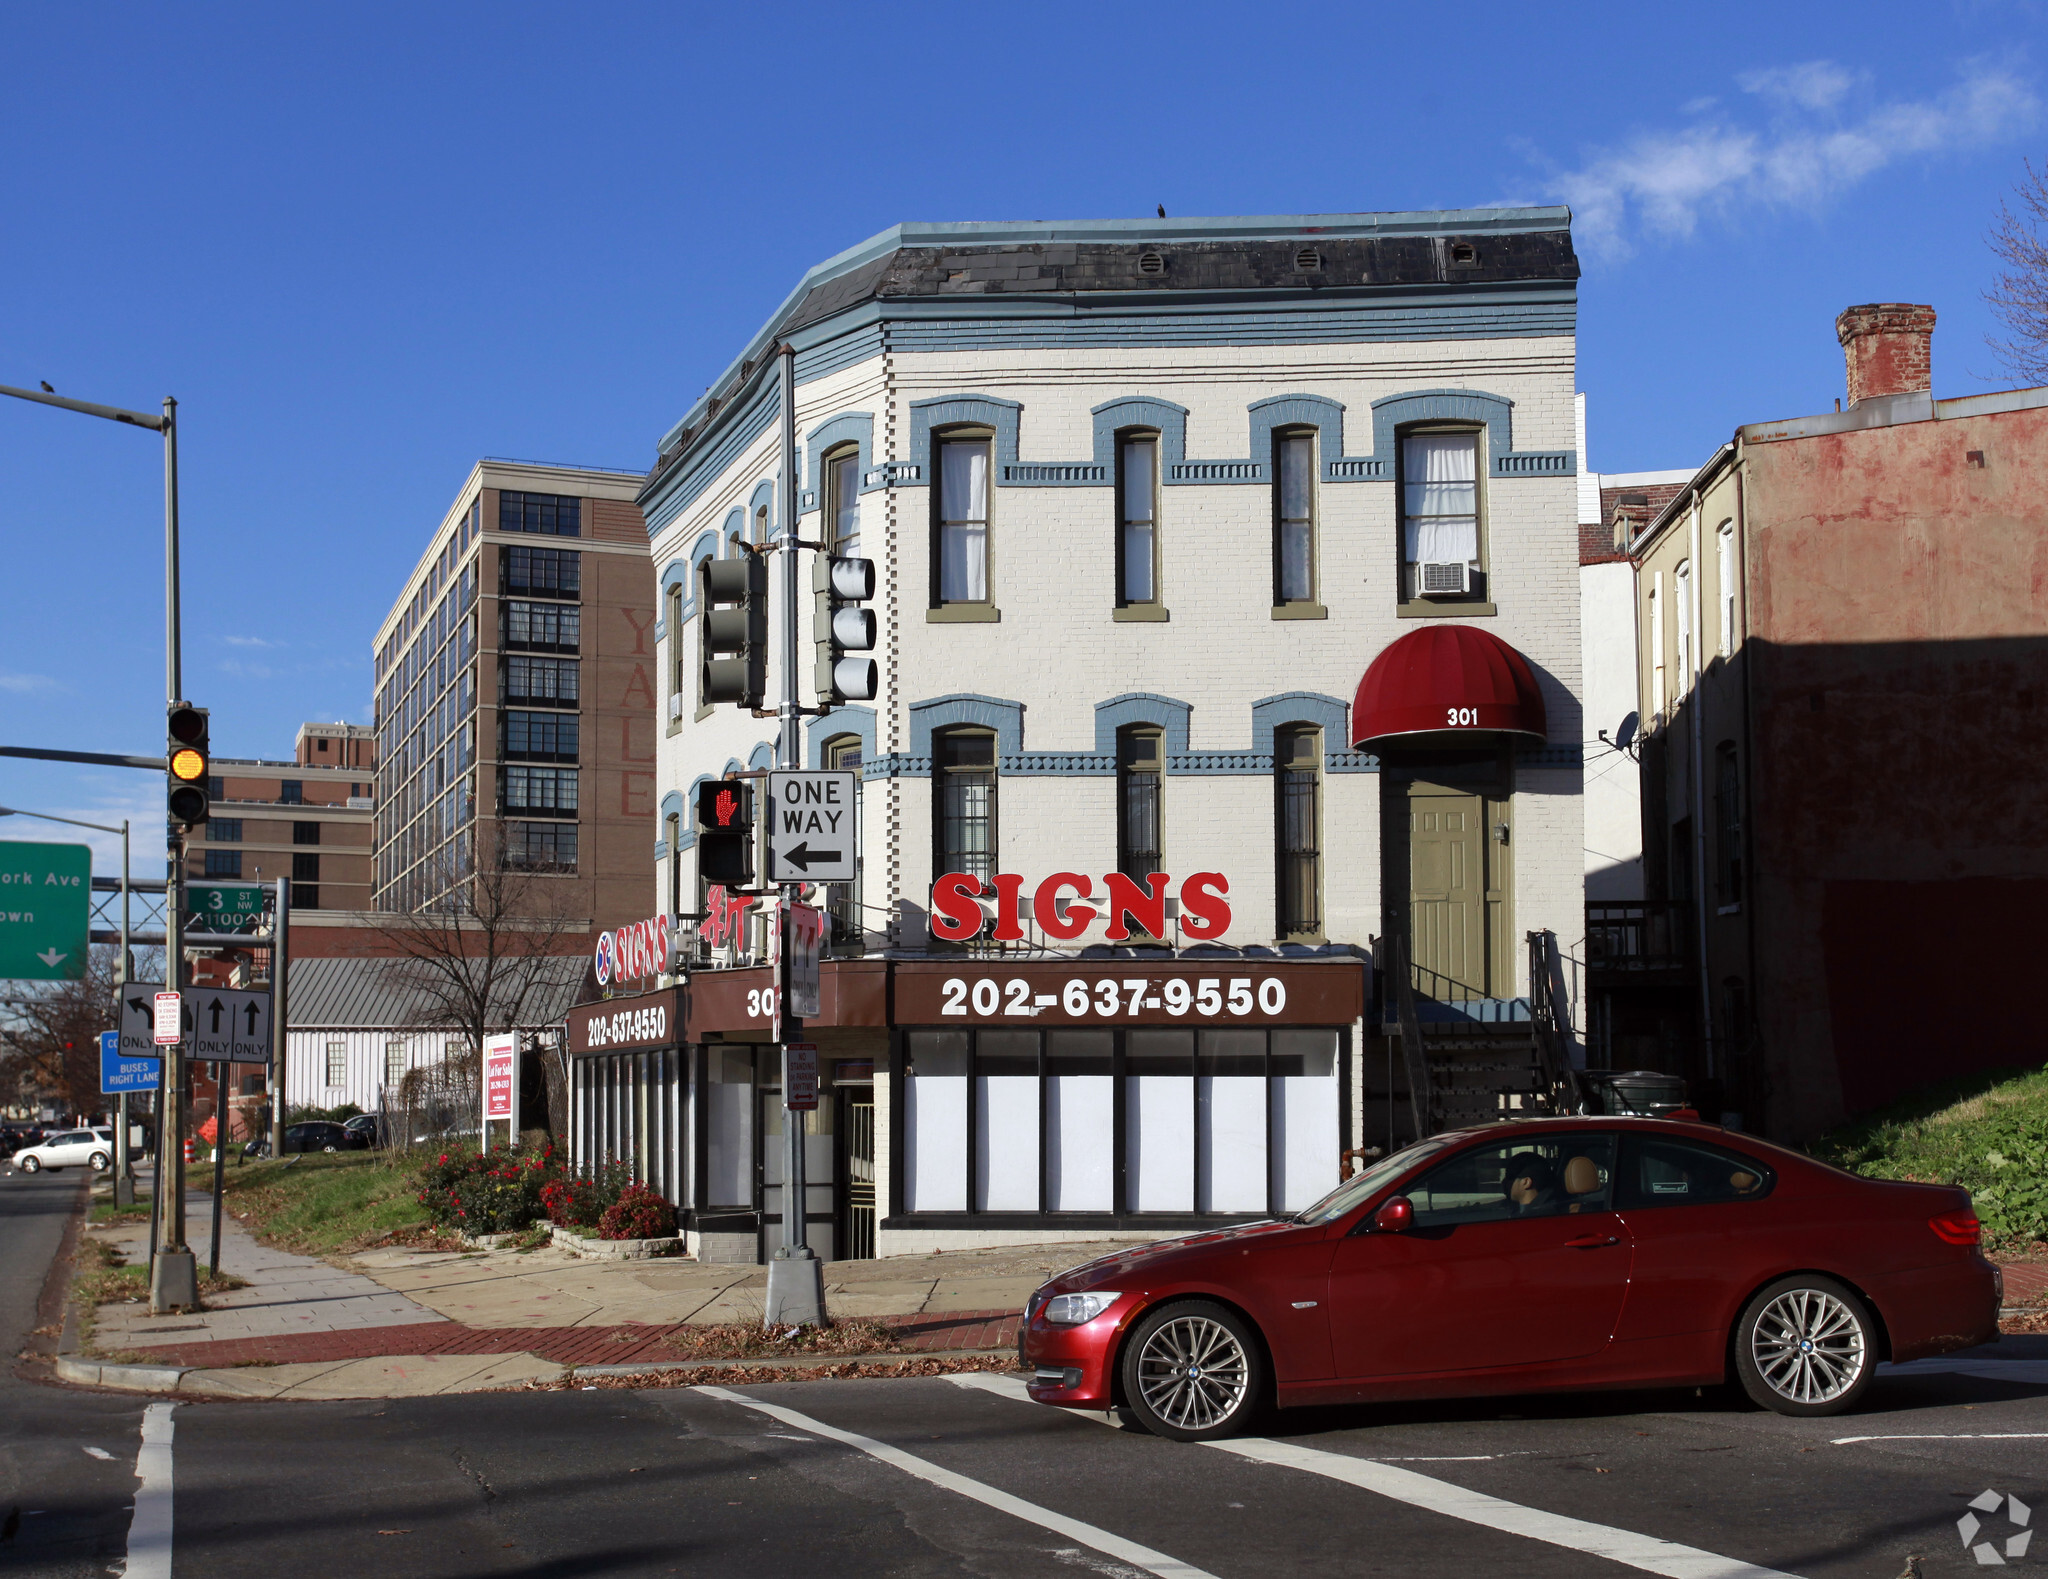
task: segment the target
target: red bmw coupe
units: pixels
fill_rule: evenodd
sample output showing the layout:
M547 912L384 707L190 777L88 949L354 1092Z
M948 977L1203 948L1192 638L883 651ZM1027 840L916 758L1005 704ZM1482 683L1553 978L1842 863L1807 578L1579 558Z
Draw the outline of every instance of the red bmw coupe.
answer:
M1739 1383L1758 1404L1789 1415L1830 1415L1856 1405L1881 1361L1907 1361L1995 1339L2001 1275L1979 1252L1979 1224L1963 1189L1863 1179L1767 1142L1706 1125L1646 1119L1561 1117L1437 1135L1382 1160L1296 1216L1120 1250L1058 1275L1032 1294L1019 1344L1033 1399L1066 1408L1125 1409L1154 1434L1192 1442L1242 1431L1262 1406Z

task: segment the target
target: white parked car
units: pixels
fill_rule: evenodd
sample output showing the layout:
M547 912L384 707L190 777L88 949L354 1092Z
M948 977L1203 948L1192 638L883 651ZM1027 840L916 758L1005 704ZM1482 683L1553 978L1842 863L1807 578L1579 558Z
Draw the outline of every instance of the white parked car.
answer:
M52 1134L38 1145L22 1149L11 1160L14 1167L24 1172L56 1171L69 1166L85 1165L97 1172L104 1172L113 1164L114 1136L111 1128L65 1130Z

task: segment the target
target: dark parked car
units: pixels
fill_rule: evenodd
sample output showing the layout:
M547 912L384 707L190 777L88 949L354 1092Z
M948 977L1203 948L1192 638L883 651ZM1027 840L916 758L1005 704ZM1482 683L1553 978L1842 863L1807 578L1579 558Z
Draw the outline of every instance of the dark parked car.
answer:
M1980 1225L1964 1189L1860 1178L1764 1141L1699 1123L1584 1116L1520 1122L1435 1136L1379 1162L1298 1215L1117 1251L1057 1276L1031 1295L1019 1344L1034 1400L1065 1407L1128 1410L1147 1430L1182 1441L1242 1431L1262 1407L1738 1383L1754 1402L1785 1415L1828 1416L1856 1405L1877 1368L1995 1340L2002 1276L1979 1252Z
M368 1113L353 1116L345 1122L343 1127L351 1137L351 1144L360 1149L373 1148L381 1144L382 1119L380 1113Z
M358 1149L357 1143L342 1124L326 1121L308 1121L288 1126L284 1133L284 1153L321 1152L334 1152Z

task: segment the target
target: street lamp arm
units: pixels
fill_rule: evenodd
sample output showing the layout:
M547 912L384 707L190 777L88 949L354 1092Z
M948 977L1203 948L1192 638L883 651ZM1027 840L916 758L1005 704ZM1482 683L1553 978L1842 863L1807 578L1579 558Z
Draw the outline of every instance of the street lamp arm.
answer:
M47 814L33 812L16 808L0 807L0 816L20 815L47 821L112 833L125 833L125 825L120 827L104 825Z
M12 757L164 771L167 765L165 757L68 751L55 749L0 746L0 757Z
M171 420L165 415L152 415L95 403L81 401L42 392L0 385L0 394L66 409L156 431L164 431Z

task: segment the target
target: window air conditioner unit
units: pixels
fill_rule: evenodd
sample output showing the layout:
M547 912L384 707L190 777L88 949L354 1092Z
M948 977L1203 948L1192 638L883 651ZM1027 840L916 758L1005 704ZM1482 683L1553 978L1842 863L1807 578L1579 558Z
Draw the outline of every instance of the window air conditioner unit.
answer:
M1418 562L1417 567L1417 591L1422 596L1461 594L1469 592L1469 563L1461 562Z
M678 720L682 717L683 705L683 698L681 693L673 693L668 700L668 718L672 721Z

